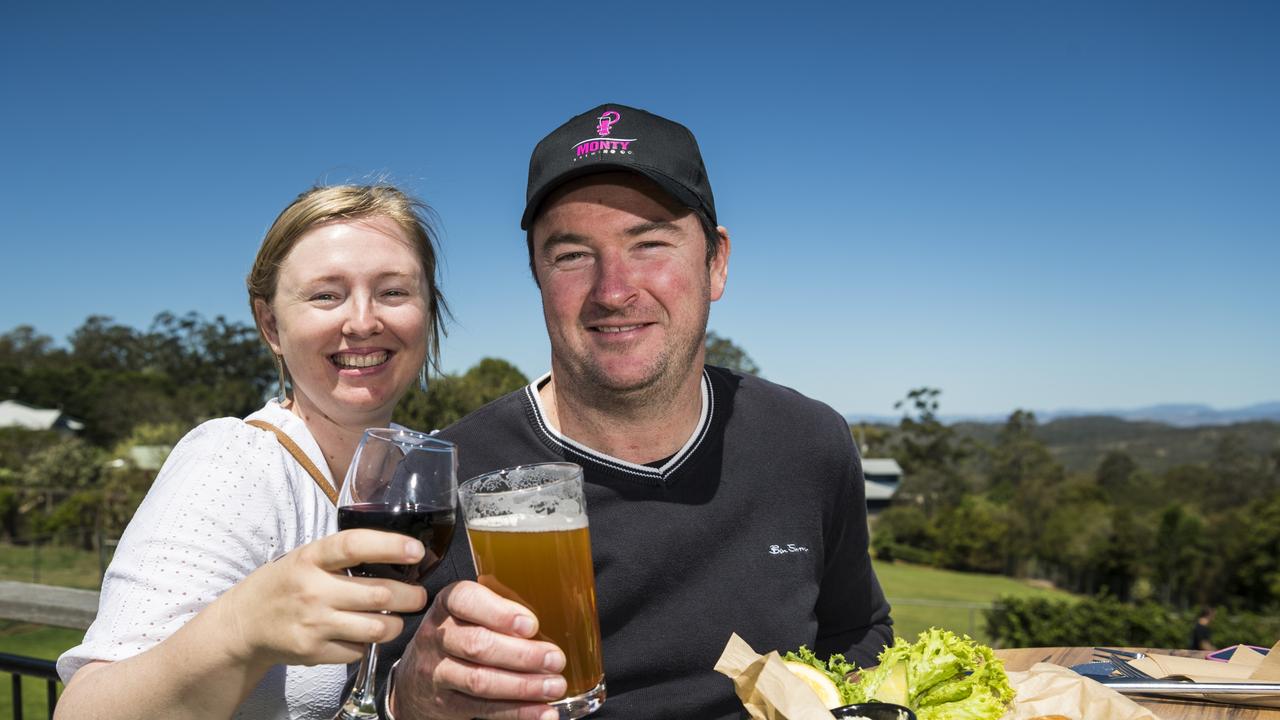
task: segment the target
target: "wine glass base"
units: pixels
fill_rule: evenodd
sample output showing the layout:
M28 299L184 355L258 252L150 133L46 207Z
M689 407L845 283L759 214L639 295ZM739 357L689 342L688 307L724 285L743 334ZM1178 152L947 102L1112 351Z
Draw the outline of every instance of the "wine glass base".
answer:
M596 711L602 707L606 697L606 685L603 678L596 686L587 692L577 696L551 703L552 707L558 711L560 720L572 720L584 717Z
M359 707L350 703L343 707L335 717L335 720L379 720L379 716L375 708L371 708Z
M379 720L374 692L354 693L346 699L342 707L335 716L333 720Z

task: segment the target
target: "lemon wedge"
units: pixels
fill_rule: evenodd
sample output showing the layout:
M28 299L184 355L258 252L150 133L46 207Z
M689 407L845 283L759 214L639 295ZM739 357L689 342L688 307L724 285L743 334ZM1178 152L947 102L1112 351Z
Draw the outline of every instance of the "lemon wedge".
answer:
M789 671L805 682L817 695L826 708L832 709L843 705L840 691L833 681L823 672L809 665L800 662L783 660L783 663Z

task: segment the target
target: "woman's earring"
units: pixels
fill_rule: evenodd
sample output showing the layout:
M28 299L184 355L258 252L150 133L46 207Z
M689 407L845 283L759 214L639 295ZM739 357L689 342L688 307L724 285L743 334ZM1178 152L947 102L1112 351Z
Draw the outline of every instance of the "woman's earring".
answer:
M427 365L424 363L420 370L419 377L419 386L424 395L428 390L428 376Z
M277 401L282 404L287 400L287 394L285 373L282 356L277 354L275 357L277 366L279 383Z

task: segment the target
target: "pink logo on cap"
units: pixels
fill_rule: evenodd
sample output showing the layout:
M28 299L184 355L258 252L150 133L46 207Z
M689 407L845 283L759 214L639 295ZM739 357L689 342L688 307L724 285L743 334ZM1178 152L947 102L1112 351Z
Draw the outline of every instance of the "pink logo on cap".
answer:
M608 137L614 126L620 122L621 116L618 111L607 110L598 119L596 129L599 137L590 137L577 143L573 146L574 156L574 162L580 159L610 155L632 155L631 144L637 140L633 138Z
M601 137L610 135L612 125L620 122L620 114L612 109L602 114L598 119L597 132Z

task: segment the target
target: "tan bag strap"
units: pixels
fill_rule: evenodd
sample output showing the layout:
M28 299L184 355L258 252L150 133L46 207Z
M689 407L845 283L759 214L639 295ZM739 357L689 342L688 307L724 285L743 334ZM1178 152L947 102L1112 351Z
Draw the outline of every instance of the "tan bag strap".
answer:
M270 423L257 419L245 421L248 424L274 433L281 444L297 461L311 477L333 504L336 506L338 502L338 492L300 447L280 428Z

